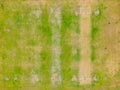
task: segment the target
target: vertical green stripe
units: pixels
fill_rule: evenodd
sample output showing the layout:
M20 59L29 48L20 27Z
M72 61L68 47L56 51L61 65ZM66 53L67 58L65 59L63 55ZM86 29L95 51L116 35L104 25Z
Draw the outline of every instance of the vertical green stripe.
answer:
M39 26L38 27L41 34L41 38L42 50L40 54L41 64L40 69L42 70L40 70L42 77L40 78L44 79L42 81L43 85L44 83L45 85L50 83L50 75L51 61L51 34L52 36L51 31L49 19L48 7L46 6L42 8L41 21L41 25Z
M61 19L62 18L61 22L62 22L61 26L62 24L61 29L61 46L62 52L61 59L62 77L64 86L65 85L69 85L71 81L72 76L71 67L72 55L72 51L71 53L72 49L72 48L70 44L71 32L72 27L71 29L72 18L71 11L71 6L66 4L62 9L62 13L61 17L62 15Z

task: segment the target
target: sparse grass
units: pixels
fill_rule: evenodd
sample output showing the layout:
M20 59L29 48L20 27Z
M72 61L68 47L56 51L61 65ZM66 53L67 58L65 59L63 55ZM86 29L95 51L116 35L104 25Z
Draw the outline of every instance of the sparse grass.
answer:
M62 70L63 82L63 84L68 85L68 86L72 84L71 83L73 72L71 66L72 61L75 57L75 60L78 60L79 58L79 52L77 52L77 53L73 58L72 51L72 45L70 44L70 40L69 40L71 37L72 30L75 30L76 33L79 33L79 29L78 22L79 20L78 19L79 17L75 15L74 11L72 11L72 7L73 8L71 4L64 4L66 5L62 7L62 21L61 19L62 23L61 30L61 36L62 34L61 39L61 46L62 50L61 61L62 59L61 63L62 67L61 65Z
M81 60L80 59L80 51L81 50L77 49L77 53L74 55L74 59L77 61Z
M103 5L104 4L100 4L94 7L96 9L94 10L93 11L93 12L91 16L92 25L91 26L91 42L92 46L91 44L92 53L91 56L91 60L94 61L96 60L96 48L94 44L100 35L100 29L99 25L101 21L105 19L105 17L103 11L105 8ZM95 11L98 10L99 12L99 14L97 15L95 15Z
M41 62L40 72L41 72L43 80L43 82L42 80L43 84L49 84L50 82L50 75L51 61L51 39L52 31L51 33L50 23L48 17L49 19L48 12L48 8L47 7L43 7L42 10L41 19L41 23L39 27L38 25L38 29L40 32L41 38L42 50L40 54Z
M2 0L0 2L0 56L0 89L3 90L32 90L30 89L39 90L37 89L46 90L89 90L87 89L94 90L119 90L120 88L119 86L114 87L116 88L111 88L110 86L112 82L112 78L109 78L109 76L106 71L104 67L105 63L104 63L107 56L102 56L99 58L97 58L101 56L98 55L99 51L99 46L96 46L96 43L102 41L102 40L98 38L101 37L101 28L100 28L102 23L105 18L104 12L103 12L106 7L102 4L99 5L94 8L98 9L101 13L97 16L93 13L91 17L92 18L91 45L92 52L91 59L93 62L93 66L95 67L93 70L93 76L97 77L98 81L93 82L92 85L88 85L82 86L77 83L78 84L75 84L71 82L72 76L73 74L77 75L79 70L71 68L71 62L72 64L75 59L77 63L80 59L80 50L78 49L76 54L73 57L72 52L72 46L70 43L71 34L74 29L77 34L81 33L80 32L79 27L79 21L80 17L75 15L76 14L72 11L74 6L75 5L69 4L71 3L66 3L63 5L61 5L62 12L61 13L61 65L62 81L62 85L57 86L53 88L50 83L51 72L51 60L52 62L51 55L51 45L52 47L51 36L52 38L51 25L49 19L49 6L43 6L37 7L40 9L38 9L34 7L27 6L19 0L12 2L11 0L7 1ZM41 80L32 85L31 78L32 73L36 73ZM35 10L41 11L40 16L41 17L36 17L36 16L33 12L37 11ZM119 72L113 77L118 79L120 79L120 72ZM41 46L41 49L39 50L36 49L37 46ZM16 76L18 80L14 80ZM56 29L58 28L57 26ZM24 79L29 79L27 80Z
M110 8L105 6L107 5L104 4L104 0L103 3L101 0L102 4L100 3L97 4L101 4L96 7L99 9L100 13L97 17L94 13L93 13L91 17L92 19L92 28L91 37L92 41L91 39L92 45L91 44L92 53L91 58L93 62L93 76L96 76L98 79L98 81L94 81L92 85L92 89L95 90L99 90L103 89L108 90L116 90L120 87L118 86L118 88L114 88L118 85L113 86L112 87L112 83L115 83L112 81L114 81L113 79L114 77L111 78L111 76L108 72L106 68L106 61L109 56L108 55L107 53L106 55L106 50L103 49L105 49L104 47L105 41L104 43L105 39L102 35L104 34L105 36L104 31L105 29L103 28L107 28L109 30L109 25L108 27L106 23L110 15L105 14L108 12L105 12L105 9ZM119 82L118 78L119 77L116 78ZM107 38L107 34L106 32L106 36ZM109 46L108 43L107 45ZM114 57L113 60L115 59ZM111 25L113 25L112 23ZM107 32L109 33L109 31Z

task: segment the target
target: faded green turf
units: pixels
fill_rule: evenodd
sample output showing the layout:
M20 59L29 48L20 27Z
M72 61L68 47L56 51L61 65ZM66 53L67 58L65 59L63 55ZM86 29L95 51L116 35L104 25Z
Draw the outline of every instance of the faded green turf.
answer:
M96 48L94 44L100 35L100 29L99 25L101 21L105 19L103 11L105 8L106 7L102 4L99 4L93 8L95 8L95 10L99 10L99 15L95 15L94 11L93 13L92 11L91 18L91 23L92 21L91 30L91 45L92 43L91 47L92 51L91 57L91 60L94 61L96 60L96 51L95 53L96 49Z
M42 75L43 80L42 83L45 84L49 84L50 82L50 78L51 74L50 76L51 61L51 36L52 36L50 24L49 19L48 11L48 7L43 7L42 9L41 20L41 24L42 25L38 26L38 30L40 31L41 39L42 48L42 52L40 53L41 63L40 71Z
M72 54L71 49L72 49L71 45L69 45L70 40L69 36L70 38L71 27L72 19L71 15L70 6L67 5L62 7L61 18L62 19L61 22L62 22L61 29L61 47L62 51L61 60L61 68L63 80L63 84L69 85L71 81L72 76L70 75L72 75L71 68L70 64L72 60Z
M98 57L97 53L101 48L102 50L102 41L101 36L102 32L101 28L100 28L103 21L105 21L104 12L105 6L101 4L97 6L93 7L100 10L100 15L96 16L92 13L91 20L92 24L91 29L92 27L91 36L91 44L92 53L91 58L93 66L93 69L92 76L96 76L98 79L98 81L94 81L93 80L92 85L84 85L82 86L77 83L73 83L71 80L73 75L77 75L78 73L78 69L72 69L71 67L71 63L75 61L79 63L80 57L80 51L77 47L77 53L74 55L72 55L72 47L73 47L70 42L71 42L71 34L73 30L78 34L80 33L79 26L79 21L80 17L75 15L75 12L74 7L76 7L77 3L72 4L72 3L67 2L70 0L67 0L65 4L61 5L60 4L61 10L61 35L61 54L60 58L62 82L62 84L57 86L52 86L50 81L51 73L51 69L52 61L51 57L52 57L51 51L52 41L51 42L52 37L51 26L49 16L49 12L50 6L45 5L45 6L34 7L28 6L21 2L21 0L14 1L14 3L10 3L9 4L7 0L0 0L0 90L55 90L105 90L119 90L120 88L119 86L112 88L110 87L112 78L111 79L105 69L106 68L102 68L105 64L106 56L104 56L100 59L96 58ZM33 84L31 81L31 75L33 74L37 74L40 79L39 81ZM37 10L42 12L41 13L40 17L38 17L33 13ZM120 77L120 72L118 72L113 78L117 78L119 81ZM37 50L33 49L37 46L41 46L40 52L37 52L40 50ZM25 63L32 65L27 67L26 68L21 65ZM97 46L95 45L98 41L99 45ZM17 79L19 80L14 80L15 77L19 78ZM26 77L29 80L25 80ZM4 79L8 78L8 80Z
M63 81L63 85L69 86L72 85L72 76L77 74L77 71L72 69L71 66L71 62L72 64L73 60L77 60L75 61L79 60L79 52L75 53L77 54L73 56L72 53L72 45L70 44L71 42L71 34L74 29L74 32L79 33L79 26L78 24L79 20L79 16L76 16L75 14L75 10L74 12L73 7L72 5L68 3L68 4L63 5L62 9L61 18L62 19L61 22L62 22L61 27L61 49L62 47L61 62L62 73Z

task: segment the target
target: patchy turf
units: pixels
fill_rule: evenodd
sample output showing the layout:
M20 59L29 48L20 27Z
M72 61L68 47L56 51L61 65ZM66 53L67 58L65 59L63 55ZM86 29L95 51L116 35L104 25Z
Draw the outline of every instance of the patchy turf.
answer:
M42 2L42 0L36 1L22 0L0 0L0 89L3 90L44 90L54 90L52 89L59 90L120 90L120 67L119 62L120 56L119 57L120 48L119 50L120 44L120 32L119 28L120 24L120 13L119 8L120 0L113 0L115 1L110 0L106 1L102 0L98 0L97 4L92 6L91 23L91 51L92 49L91 59L93 67L92 76L92 83L89 85L79 85L78 74L79 69L78 67L78 63L81 59L80 51L81 52L78 41L78 37L81 32L79 24L80 19L79 15L79 11L78 0L73 0L69 1L69 0L59 2L54 0L47 0L47 2ZM61 68L60 74L62 78L61 80L61 84L57 85L51 85L51 70L53 58L52 57L52 44L53 46L52 37L52 27L51 22L50 11L52 6L60 7L61 11L60 23L60 27L55 26L55 29L59 29L60 35L60 42L59 46L61 50L60 59L59 57L60 63L60 70ZM60 22L55 21L55 24Z

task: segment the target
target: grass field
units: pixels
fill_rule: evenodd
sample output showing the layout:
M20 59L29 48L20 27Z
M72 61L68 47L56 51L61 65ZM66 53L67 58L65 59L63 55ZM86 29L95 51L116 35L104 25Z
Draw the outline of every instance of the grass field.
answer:
M66 0L62 1L58 0L0 0L0 90L62 90L120 90L120 27L120 0L102 0L94 1L96 0L91 0L93 2L88 3L90 0L83 1L77 0ZM91 76L83 79L84 80L91 79L90 83L86 84L81 84L81 79L79 75L83 75L83 70L86 75ZM90 60L91 72L87 71L89 64L85 63L81 66L81 62L87 61ZM87 4L90 8L91 11L88 15L87 8ZM81 14L81 13L86 14L85 18ZM84 19L87 21L84 24ZM83 54L80 52L86 52ZM89 49L91 51L86 51ZM84 32L86 29L86 33ZM83 10L83 12L80 11Z

